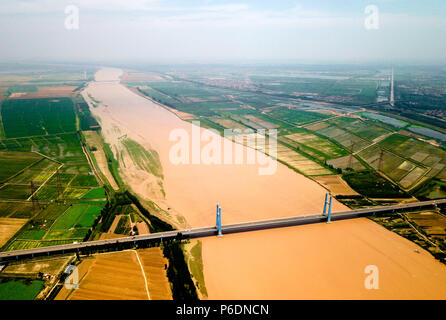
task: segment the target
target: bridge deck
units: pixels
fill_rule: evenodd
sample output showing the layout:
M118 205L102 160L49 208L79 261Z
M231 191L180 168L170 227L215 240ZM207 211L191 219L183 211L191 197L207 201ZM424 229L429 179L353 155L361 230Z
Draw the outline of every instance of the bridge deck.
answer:
M0 252L0 261L15 260L37 256L56 254L60 254L88 250L96 250L122 244L130 245L145 241L159 241L173 239L180 235L184 238L197 238L210 236L218 234L215 226L210 227L206 227L157 233L145 235L126 237L115 239L101 240L37 248L31 249ZM243 232L266 229L301 225L306 224L319 223L327 221L327 216L319 215L312 215L308 216L298 216L231 224L222 226L222 234ZM333 213L331 217L332 221L362 217L385 212L415 208L419 208L446 204L446 198L439 200L435 200L412 203L390 206L374 207Z

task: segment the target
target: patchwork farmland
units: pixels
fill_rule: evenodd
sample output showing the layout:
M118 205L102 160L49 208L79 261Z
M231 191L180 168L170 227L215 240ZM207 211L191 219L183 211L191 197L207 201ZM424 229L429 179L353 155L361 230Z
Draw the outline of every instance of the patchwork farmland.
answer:
M2 250L13 250L84 241L88 237L104 206L106 199L104 191L94 175L82 146L81 136L77 131L76 112L71 98L56 97L41 99L10 99L3 102L1 106L2 127L4 134L0 142L0 216L4 219L1 226L11 231L2 243ZM10 223L20 218L20 228L13 228Z

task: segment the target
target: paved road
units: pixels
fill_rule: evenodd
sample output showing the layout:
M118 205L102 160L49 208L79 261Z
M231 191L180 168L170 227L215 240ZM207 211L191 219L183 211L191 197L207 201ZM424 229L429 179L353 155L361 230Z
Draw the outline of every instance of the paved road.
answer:
M83 252L90 250L112 249L117 251L144 241L158 241L174 239L180 236L184 238L196 238L212 236L217 234L217 230L215 226L206 227L165 232L114 239L101 240L61 245L30 249L4 252L0 252L0 261L16 260L41 256L56 254L74 253L80 250ZM267 229L326 222L328 217L321 215L312 215L308 216L301 216L255 221L226 225L222 226L222 234L236 233ZM390 206L374 207L341 212L333 213L331 220L333 221L363 217L379 213L389 212L414 208L430 207L435 205L446 204L446 199L441 199ZM120 244L122 248L119 248Z

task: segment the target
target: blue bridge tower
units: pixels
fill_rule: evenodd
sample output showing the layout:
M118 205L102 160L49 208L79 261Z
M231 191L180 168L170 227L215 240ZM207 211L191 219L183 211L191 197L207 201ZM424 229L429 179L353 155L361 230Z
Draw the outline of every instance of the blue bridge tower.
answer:
M222 232L221 215L221 208L218 203L217 205L217 209L216 222L216 227L218 231L218 236L220 237L222 236Z
M332 195L328 193L326 193L325 198L323 213L322 215L325 216L327 213L327 223L331 223L331 218L332 200ZM327 207L328 209L328 214L327 211Z

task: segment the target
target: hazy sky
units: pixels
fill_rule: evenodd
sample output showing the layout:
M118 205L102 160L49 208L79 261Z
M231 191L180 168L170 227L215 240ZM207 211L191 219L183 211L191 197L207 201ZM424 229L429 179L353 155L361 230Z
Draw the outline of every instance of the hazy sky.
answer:
M420 63L445 63L446 51L446 0L421 1L417 0L303 0L299 1L281 0L249 0L243 1L191 0L0 0L0 59L5 60L45 59L108 62L115 60L141 62L250 62L330 62L355 63L359 62ZM71 4L79 7L79 30L69 30L65 28L66 6ZM364 11L368 5L376 5L379 10L379 29L365 29L364 21L368 15Z

